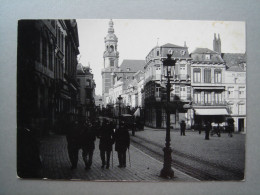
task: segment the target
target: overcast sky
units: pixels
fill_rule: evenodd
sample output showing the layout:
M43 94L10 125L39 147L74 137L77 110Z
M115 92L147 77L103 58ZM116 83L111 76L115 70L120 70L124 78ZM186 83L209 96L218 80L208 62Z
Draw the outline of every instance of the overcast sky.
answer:
M220 34L223 53L245 53L245 22L239 22L208 21L162 20L137 20L113 19L115 34L118 38L119 67L124 59L131 59L144 60L146 56L153 47L157 45L157 39L159 45L170 43L181 46L183 46L185 40L190 52L191 52L197 47L213 49L213 43L214 33ZM79 62L86 66L90 63L96 84L96 95L102 95L102 83L101 70L104 66L103 61L103 53L105 49L104 37L107 35L109 19L78 19L77 21L78 25L80 58Z

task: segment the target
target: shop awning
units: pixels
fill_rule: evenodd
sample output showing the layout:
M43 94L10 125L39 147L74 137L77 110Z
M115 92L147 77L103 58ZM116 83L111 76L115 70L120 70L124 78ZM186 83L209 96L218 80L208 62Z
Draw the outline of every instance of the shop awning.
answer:
M213 108L211 109L193 109L195 110L195 114L198 115L228 115L228 113L226 109L224 108Z

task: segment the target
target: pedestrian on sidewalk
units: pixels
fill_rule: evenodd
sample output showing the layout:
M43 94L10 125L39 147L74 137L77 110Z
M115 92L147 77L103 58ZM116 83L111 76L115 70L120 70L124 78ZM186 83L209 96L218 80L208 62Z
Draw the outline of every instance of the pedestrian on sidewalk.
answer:
M114 132L113 127L106 118L105 120L104 118L98 137L100 140L99 144L100 154L102 162L102 164L101 168L104 168L106 164L106 168L108 169L110 165L110 157L112 149L112 145L114 144Z
M98 136L100 132L101 126L101 124L99 118L97 118L93 121L92 126L94 127L92 127L95 132L96 132L96 136Z
M205 140L209 140L209 136L211 128L211 125L210 121L206 121L205 128Z
M130 136L128 130L125 125L124 122L121 122L120 127L116 130L115 135L115 149L118 153L118 157L119 163L118 167L126 167L126 152L128 148L129 150L130 142Z
M228 136L231 137L233 136L232 133L234 130L234 119L228 119L228 127L227 125Z
M181 137L182 135L185 136L186 124L184 120L182 120L180 124L181 133Z
M85 125L84 131L82 137L82 144L81 142L82 150L82 157L85 164L85 168L86 170L91 168L92 162L93 154L95 147L96 134L91 122L89 121L87 121Z
M72 123L68 129L67 135L66 136L68 145L67 146L69 157L71 164L72 164L71 169L75 169L77 168L78 158L78 153L80 149L81 145L80 140L83 128L84 128L82 120L77 120L73 123Z

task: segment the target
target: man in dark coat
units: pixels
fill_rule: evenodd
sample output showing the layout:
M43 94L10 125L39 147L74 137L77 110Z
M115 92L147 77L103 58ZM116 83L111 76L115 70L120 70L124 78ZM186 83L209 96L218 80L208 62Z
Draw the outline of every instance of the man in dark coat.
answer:
M80 121L76 120L68 129L67 136L66 134L68 144L67 147L70 160L71 164L72 164L71 169L73 169L77 168L78 157L78 153L80 149L81 145L80 140L83 128L84 128L82 121Z
M93 153L95 148L95 144L96 136L95 130L92 125L90 121L87 121L85 125L84 131L81 138L82 138L82 144L81 142L82 150L82 157L85 163L85 168L86 170L91 168L92 163Z
M208 140L209 140L209 137L210 131L212 127L211 128L211 124L208 120L205 125L205 139Z
M102 164L101 168L104 168L105 164L107 169L108 169L110 165L110 157L112 149L112 145L114 144L114 133L113 126L109 124L108 120L104 119L98 137L100 140L99 144L100 154L102 162Z
M128 148L129 150L130 142L130 138L128 130L125 126L126 125L122 122L119 128L119 129L116 130L115 135L115 149L118 153L118 157L119 163L118 167L126 167L126 152Z
M182 120L180 124L181 132L181 137L182 135L185 136L186 124L184 120Z

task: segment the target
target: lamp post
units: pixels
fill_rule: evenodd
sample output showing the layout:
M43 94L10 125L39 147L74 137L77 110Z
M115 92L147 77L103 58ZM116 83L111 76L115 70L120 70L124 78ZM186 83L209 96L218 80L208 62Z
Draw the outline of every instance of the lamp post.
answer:
M170 146L170 114L169 105L168 105L170 101L170 90L171 86L170 82L170 78L173 78L173 72L175 65L176 61L171 59L172 54L168 54L166 59L163 62L164 71L164 75L167 80L166 88L167 92L167 97L166 112L167 116L166 123L166 137L165 141L166 141L164 149L163 147L164 155L164 163L163 168L160 173L160 176L166 178L173 178L174 174L174 172L171 167L172 158L171 155L172 150Z
M119 115L118 113L119 117L118 115L119 119L119 124L120 124L121 110L121 105L123 97L122 99L121 95L120 94L118 98L119 110Z

